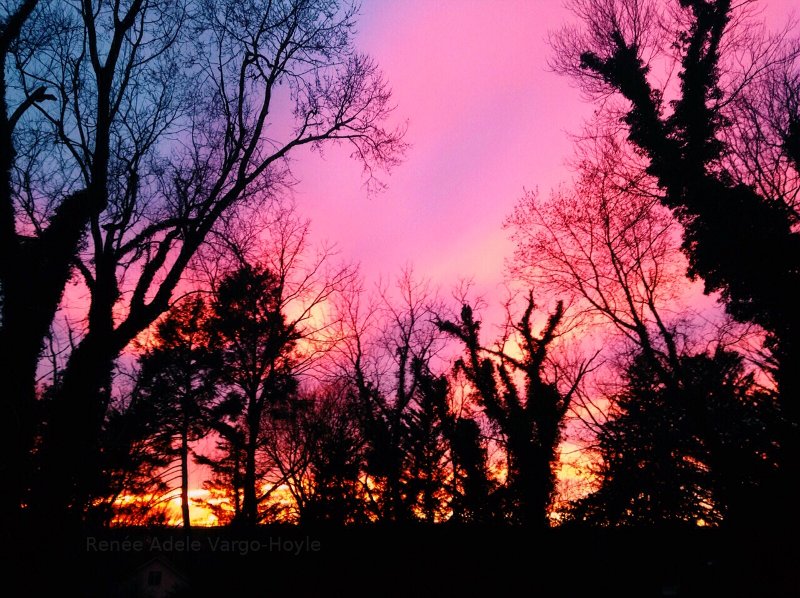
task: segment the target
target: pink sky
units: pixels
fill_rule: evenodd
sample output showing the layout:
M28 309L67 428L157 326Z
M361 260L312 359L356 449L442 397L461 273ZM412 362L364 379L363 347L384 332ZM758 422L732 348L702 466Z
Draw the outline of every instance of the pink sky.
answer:
M547 70L547 33L571 19L561 0L365 0L359 22L358 48L375 57L394 91L397 122L409 121L407 140L411 145L405 162L383 179L389 188L375 197L367 197L358 163L348 159L348 151L328 148L323 159L306 151L295 154L294 173L301 182L293 189L300 213L311 219L314 239L336 243L344 260L359 262L368 287L380 279L395 278L406 264L441 287L445 293L462 278L474 278L478 291L493 303L502 299L504 260L513 253L502 224L526 189L539 188L543 194L571 176L564 162L571 156L573 143L568 133L575 133L592 110L566 80ZM797 0L765 0L766 15L772 27L781 25ZM197 466L191 475L198 481L205 471Z
M571 149L566 130L576 129L587 110L564 79L546 71L546 30L567 18L558 2L453 0L448 2L402 0L395 2L366 2L363 8L357 45L377 60L393 88L397 120L409 120L407 139L411 145L406 161L387 178L388 190L370 199L362 187L358 165L331 151L324 162L313 156L304 156L294 169L303 182L294 190L301 212L311 217L316 236L339 244L343 257L359 261L367 281L397 274L404 265L412 264L417 272L446 287L461 277L473 277L485 289L501 281L504 257L511 251L501 224L526 186L548 188L566 176L561 162Z
M492 295L502 281L503 261L512 251L501 224L525 189L539 188L543 193L571 176L563 164L573 151L569 132L577 132L583 119L592 112L566 80L547 70L547 33L571 19L559 0L371 0L363 3L357 45L376 59L393 88L397 121L409 120L407 160L385 179L389 190L370 199L363 188L359 165L346 159L347 152L327 150L325 161L315 155L301 154L294 170L301 182L294 190L301 213L311 218L315 237L337 243L344 259L358 261L369 285L380 277L395 277L403 266L413 264L415 271L446 289L461 278L473 277L481 290ZM796 2L792 0L765 0L766 15L772 27L782 25Z

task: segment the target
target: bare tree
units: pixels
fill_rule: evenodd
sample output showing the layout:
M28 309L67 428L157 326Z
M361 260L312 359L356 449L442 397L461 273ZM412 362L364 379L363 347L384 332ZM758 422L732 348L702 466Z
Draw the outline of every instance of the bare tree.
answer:
M39 110L20 139L32 142L13 166L18 171L9 205L8 238L38 248L23 260L19 248L10 247L2 262L20 267L17 274L8 269L3 279L4 337L19 345L7 325L18 326L30 347L25 377L30 374L74 263L90 296L85 332L72 352L56 388L41 453L43 474L57 491L48 494L51 509L70 504L79 510L88 502L81 489L88 485L99 430L108 401L114 357L142 330L151 324L167 307L193 256L230 212L243 203L270 201L290 179L287 161L297 147L347 142L373 182L375 170L391 167L403 153L402 131L385 129L382 124L391 110L390 92L375 64L352 47L356 8L338 0L239 3L226 0L173 3L142 0L126 5L84 2L58 10L46 4L38 13L22 5L28 43L15 46L13 77ZM38 320L29 325L12 310L31 311L35 307ZM42 272L42 289L35 289L25 272ZM34 84L52 91L55 102L35 93ZM43 177L45 171L55 167L55 176ZM62 467L65 458L79 467ZM46 246L52 237L61 245ZM42 36L45 26L55 34ZM8 371L22 377L19 367Z
M175 106L166 91L163 76L175 56L174 47L186 9L182 3L134 2L125 5L84 2L62 5L31 1L17 4L16 9L8 12L2 26L3 111L0 125L3 147L2 236L0 280L3 295L0 345L11 358L4 361L3 377L7 382L13 415L7 435L10 445L3 453L3 468L18 472L10 475L9 512L18 512L22 488L31 482L22 480L37 423L33 414L35 372L38 356L73 268L74 261L88 225L105 210L112 209L114 154L121 137L131 142L127 148L134 162L146 159L159 136L175 116ZM118 170L120 184L133 173ZM151 93L136 94L132 91L143 86ZM18 105L10 112L8 101Z
M287 518L302 523L326 523L340 525L366 521L367 512L361 477L364 470L364 440L359 417L357 396L351 385L332 383L301 392L297 407L289 416L275 423L273 441L265 444L265 450L279 475L283 478L293 501Z
M441 347L442 339L433 322L436 299L428 281L417 279L408 267L399 276L393 288L379 288L380 303L378 308L379 326L371 348L380 368L371 379L364 372L356 373L356 381L361 380L359 389L363 402L362 414L366 438L368 442L367 469L380 489L378 497L378 514L381 519L398 522L408 521L415 517L413 506L417 498L410 487L410 445L413 441L413 434L408 421L419 408L420 372L428 369Z
M780 180L796 166L797 129L796 78L790 74L795 72L800 49L786 31L775 37L757 36L752 24L754 1L701 0L664 4L642 0L579 0L573 3L580 24L563 29L554 39L556 69L572 76L593 99L602 98L620 119L629 143L646 158L647 171L663 190L661 202L673 211L683 227L683 249L689 259L689 274L703 279L707 291L719 291L728 311L739 320L760 325L769 335L767 346L777 362L776 375L785 424L775 431L783 450L782 478L775 490L784 511L793 512L791 482L796 477L799 411L797 396L800 391L798 337L800 322L795 306L800 285L800 242L790 180ZM780 83L766 104L755 99L773 83ZM758 175L758 168L774 166L780 153L775 175ZM737 145L737 128L743 135ZM759 105L773 107L752 110Z
M379 287L375 296L366 300L363 292L345 296L341 305L342 341L334 355L332 374L355 389L366 447L364 484L371 516L383 521L405 522L418 518L436 520L442 519L447 501L442 472L448 467L448 456L440 451L443 438L442 421L448 399L437 392L423 392L431 389L437 357L444 344L443 335L437 331L434 320L439 308L435 293L428 282L419 280L408 267L400 275L393 286Z
M514 259L509 265L513 275L543 291L568 300L575 324L586 330L610 325L624 342L615 350L626 353L633 345L648 358L666 382L674 376L668 373L676 368L679 355L709 341L716 333L713 313L696 314L690 305L700 290L685 277L687 262L680 249L680 228L669 210L660 205L660 191L635 155L631 155L610 133L583 140L578 167L578 179L572 187L563 186L546 199L529 192L519 203L505 225L512 229L516 245ZM613 354L606 338L604 352L613 359ZM718 319L723 325L725 320L720 313Z

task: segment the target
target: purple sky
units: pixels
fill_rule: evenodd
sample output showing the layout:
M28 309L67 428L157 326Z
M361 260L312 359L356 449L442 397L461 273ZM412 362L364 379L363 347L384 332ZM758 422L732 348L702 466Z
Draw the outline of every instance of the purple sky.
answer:
M394 90L397 121L409 120L407 160L386 178L388 190L370 199L362 186L359 166L346 158L347 151L327 150L324 160L303 153L294 168L301 182L294 191L301 213L311 218L315 237L337 243L344 259L360 262L367 283L397 275L403 266L413 264L415 271L446 289L460 278L473 277L481 290L492 295L502 280L503 261L512 251L501 224L525 189L539 188L543 193L571 176L563 164L573 151L569 132L576 132L592 108L581 102L578 91L547 68L547 33L571 19L560 0L368 0L363 4L357 45L377 60ZM772 27L782 25L791 9L797 6L795 0L765 0L765 13Z

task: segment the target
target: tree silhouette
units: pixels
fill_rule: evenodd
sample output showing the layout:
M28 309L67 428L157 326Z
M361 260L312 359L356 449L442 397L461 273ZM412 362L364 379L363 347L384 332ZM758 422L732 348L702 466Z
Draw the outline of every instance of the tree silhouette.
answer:
M378 288L378 296L364 302L364 293L355 292L342 296L337 308L341 343L331 355L332 374L355 390L358 400L358 410L365 446L365 489L371 518L384 522L405 523L417 520L438 521L446 517L449 499L446 479L450 477L450 457L445 432L450 417L447 383L432 372L444 339L434 324L438 301L428 282L416 279L411 270L406 269L399 276L393 288Z
M545 200L530 192L519 202L506 225L513 228L516 245L512 268L514 275L543 291L568 300L573 320L585 330L599 325L610 326L604 334L619 337L653 359L673 360L681 350L681 339L675 327L688 328L680 319L691 320L692 284L685 277L686 260L680 253L679 226L667 209L659 205L658 190L653 180L644 172L639 159L618 142L611 133L601 130L579 148L578 178L573 186L560 188Z
M416 410L410 414L411 439L409 471L418 496L417 511L422 512L424 521L431 522L445 520L444 507L450 512L450 521L458 523L485 523L501 519L497 493L497 486L489 469L487 452L480 426L471 416L454 412L451 406L451 383L446 375L434 376L423 362L414 362L414 374L418 382L418 397ZM447 470L442 467L443 461L449 462Z
M451 472L445 465L450 458L446 432L451 423L449 383L446 376L434 376L430 371L430 364L418 359L411 365L417 388L414 404L407 414L408 437L407 456L407 475L406 492L412 505L413 510L422 521L432 523L443 520L450 509L447 482Z
M450 445L453 473L452 521L460 523L480 524L502 520L502 515L496 492L496 484L489 471L487 452L479 424L475 420L468 417L452 418L446 432Z
M176 37L167 33L180 19L180 4L133 2L126 6L93 6L88 2L65 11L60 7L32 0L10 6L0 27L1 98L0 133L2 159L0 189L2 240L0 247L0 285L3 294L0 346L9 359L4 361L2 371L15 421L1 437L10 444L2 447L2 467L9 481L8 503L3 513L16 513L22 501L23 474L36 430L34 407L37 360L63 294L88 225L109 207L115 145L120 121L131 114L130 92L149 78L152 95L140 94L142 126L151 125L149 137L134 129L128 129L135 146L133 162L143 158L173 116L171 98L158 94L165 89L157 74L169 64ZM96 413L88 414L96 436L103 418ZM75 483L63 479L58 491L73 492ZM59 403L57 387L51 392L54 405ZM98 387L108 382L108 373L97 382ZM107 406L109 391L98 401ZM61 471L82 467L75 463ZM120 172L122 180L134 173ZM143 36L146 21L149 35ZM85 439L79 431L74 438Z
M172 439L165 436L161 429L162 420L159 406L145 399L135 384L132 388L113 398L104 423L101 439L103 449L99 465L105 475L93 479L92 494L97 497L92 505L87 505L86 519L89 524L99 526L120 525L135 525L165 523L168 519L167 502L174 493L175 452L172 448ZM47 488L33 490L46 492Z
M682 358L681 367L685 377L684 385L678 390L660 383L648 360L640 355L632 362L627 372L626 387L614 402L610 418L601 427L597 440L602 463L596 472L601 485L596 492L578 501L570 514L575 519L602 525L654 525L668 523L719 525L727 520L756 522L762 515L759 508L763 501L763 482L774 465L775 447L766 430L777 417L773 395L755 386L752 375L744 375L741 356L729 351L717 350L713 355L699 354Z
M662 450L664 456L700 442L715 456L726 452L718 423L714 423L709 407L697 408L694 426L684 424L692 414L686 403L698 385L711 395L731 386L731 381L713 378L720 386L716 390L707 377L701 384L696 371L710 345L727 355L723 347L747 337L749 332L705 311L701 316L691 307L693 286L685 277L686 259L681 255L676 220L660 203L655 181L645 173L640 159L619 143L609 131L584 141L580 150L579 177L573 188L562 188L545 201L530 193L518 205L511 219L517 242L514 272L538 288L569 298L577 331L602 331L604 344L601 350L608 363L606 377L613 381L623 368L624 383L633 386L611 401L617 409L652 418L654 426L661 408L668 427L652 427L653 438L646 437L646 425L641 423L641 435L621 446L601 450L603 460L629 459L629 463L643 462L642 451ZM724 511L726 524L752 517L739 508L728 510L721 498L703 499L710 507L703 517L687 473L695 466L661 457L652 471L654 485L648 495L665 505L642 507L639 522L702 519L707 523L719 522ZM589 413L582 419L592 433L600 431L601 447L616 424L600 423L608 414L596 403L607 398L602 393L577 399L581 408ZM754 484L754 480L744 481L751 474L725 467L717 471L704 456L702 465L728 484ZM747 418L776 424L769 401L755 401ZM629 477L631 495L646 477L638 478L634 469ZM633 523L635 516L620 509L616 516ZM601 480L611 475L619 481L621 474L600 471ZM748 402L731 395L728 405ZM709 376L718 362L707 358ZM752 431L741 438L743 443L753 440ZM627 421L624 417L613 420L623 426ZM707 494L710 490L706 480L702 488ZM719 417L730 407L720 407ZM673 493L673 505L665 504ZM644 393L645 380L651 390ZM642 407L631 404L641 399Z
M182 521L185 528L190 528L189 463L191 443L205 436L210 429L209 415L217 396L217 380L220 370L220 357L213 346L207 324L209 316L207 306L201 298L185 299L172 309L156 326L151 345L139 358L140 369L137 391L141 396L139 402L146 402L152 411L148 416L155 430L154 435L164 457L178 459Z
M272 201L288 178L288 159L298 147L335 143L350 144L371 182L376 171L395 164L403 150L402 132L382 127L391 109L390 93L374 62L356 51L351 41L357 10L347 2L335 0L239 3L228 0L112 3L104 1L64 4L17 2L3 17L0 51L3 59L2 173L2 235L0 281L3 296L0 344L12 358L2 365L17 422L9 426L2 463L13 483L6 512L19 511L36 428L34 381L38 356L66 286L76 272L89 294L85 334L74 337L67 365L53 390L49 419L37 447L38 469L54 491L24 501L46 513L89 504L88 479L97 476L98 440L110 399L112 367L121 350L165 311L195 254L219 224L243 204Z
M478 401L489 419L504 436L508 463L507 480L507 513L515 520L523 524L549 525L549 509L553 496L555 481L554 467L564 419L576 385L563 394L555 383L545 379L545 361L563 315L560 302L537 338L532 330L532 318L535 306L532 295L529 295L522 317L513 326L513 332L517 333L521 357L515 357L502 350L488 351L480 344L480 322L475 320L472 308L466 304L462 307L459 322L443 320L438 323L441 329L463 343L466 355L457 361L456 368L463 372L474 389ZM520 392L515 376L518 372L524 378L524 390Z
M682 0L672 13L660 12L655 4L634 1L604 2L586 0L573 5L584 26L568 28L555 38L557 68L578 78L590 94L616 92L628 102L620 116L630 143L648 158L647 171L663 188L662 202L677 215L684 229L683 248L689 260L689 274L703 278L707 291L719 291L730 313L740 320L758 324L770 334L769 346L778 364L776 374L780 389L781 411L786 422L780 430L784 487L778 500L789 511L792 493L787 484L796 477L799 415L797 396L800 389L798 339L800 321L796 311L800 253L800 235L795 231L796 209L778 189L765 187L730 166L742 152L731 141L738 125L742 130L763 122L762 131L776 130L769 122L785 124L778 136L778 146L769 149L784 154L790 169L796 167L797 104L790 99L797 96L797 50L784 38L758 40L747 27L748 2L735 6L727 0ZM772 107L783 113L777 120L749 112L756 121L735 120L744 113L727 109L752 90L777 81L761 76L780 70L785 74ZM679 72L676 99L665 102L665 90L656 86L652 65L662 56ZM674 37L673 53L660 51L668 46L658 34L668 28Z
M292 413L282 442L275 443L271 458L285 475L297 510L297 520L302 524L322 524L338 526L368 521L362 478L364 467L364 440L359 418L357 394L351 386L333 383L301 396L300 405Z
M202 253L198 269L216 290L215 304L222 310L229 308L242 313L228 327L226 346L232 351L232 332L240 324L244 335L250 327L256 335L247 342L262 349L271 342L262 322L281 316L284 331L292 340L283 349L289 353L279 357L285 374L295 381L318 378L321 359L337 345L336 316L329 314L328 304L351 287L356 273L353 267L333 262L334 249L326 245L314 248L309 245L309 221L297 217L291 204L280 204L277 208L256 214L245 222L242 215L227 221L229 235L215 235L214 240ZM258 425L257 461L258 515L257 520L243 519L247 431L240 418L248 403L252 403L253 388L245 389L243 378L230 379L230 373L258 366L233 355L239 365L223 364L221 372L229 377L219 387L221 399L215 406L212 418L222 447L221 455L209 454L199 460L211 466L216 478L208 485L215 498L205 502L223 522L232 518L251 526L260 520L297 519L308 494L314 437L306 426L314 427L316 391L305 383L300 394L291 391L292 400L256 407L263 413ZM242 277L249 270L255 277L244 286L253 287L253 293L271 297L269 305L222 302L218 292L228 285L237 271ZM263 367L269 367L269 355L258 354ZM252 380L258 379L258 370L253 370Z
M349 392L343 396L323 396L319 402L310 423L310 427L314 441L311 452L310 471L313 481L313 492L301 516L301 522L323 522L341 525L366 521L366 511L361 476L364 466L363 434L360 428L354 394Z
M262 493L260 483L264 474L258 461L268 432L265 421L289 409L297 388L294 367L293 351L300 334L286 319L282 311L283 301L281 283L273 272L260 266L244 265L221 282L211 304L211 315L208 321L209 332L219 345L222 355L221 381L227 390L226 398L212 410L212 424L222 437L218 447L222 454L218 457L207 457L204 461L212 465L234 495L235 514L237 521L246 525L254 525L260 521L259 506L275 486Z

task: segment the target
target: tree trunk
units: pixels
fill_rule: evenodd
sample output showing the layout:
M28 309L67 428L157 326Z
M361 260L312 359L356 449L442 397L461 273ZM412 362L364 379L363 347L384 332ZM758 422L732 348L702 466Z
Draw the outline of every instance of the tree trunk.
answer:
M188 426L187 417L184 413L184 420L181 435L181 446L180 450L181 468L181 507L183 528L188 531L191 527L189 497L188 454L189 450L188 441Z
M256 525L258 521L258 508L256 470L256 456L260 433L261 413L257 398L251 398L247 419L248 431L248 437L245 449L245 461L244 465L242 519L244 524L250 526Z
M13 10L8 7L0 33L0 311L0 374L6 406L4 424L0 430L0 477L5 482L0 506L3 527L23 525L20 516L30 475L30 452L33 446L35 431L35 378L36 366L43 339L50 321L43 330L24 316L37 308L31 300L29 277L37 272L21 261L22 237L18 236L12 177L16 155L13 136L14 122L8 117L12 112L7 100L8 92L5 67L9 49L18 36L37 4L36 0L27 0Z
M402 480L403 474L403 455L399 439L395 439L390 450L394 451L391 457L391 461L390 470L387 476L387 483L389 487L389 519L396 523L405 523L409 520L409 515L406 503L403 496Z
M26 491L30 482L31 466L31 451L33 447L37 424L35 383L37 366L41 345L29 331L24 318L18 316L9 304L10 294L4 294L3 325L0 331L0 377L3 381L6 413L0 433L0 477L4 482L2 497L2 513L9 523L19 522L20 509L26 498Z
M71 264L85 227L87 196L81 191L66 198L46 231L39 238L24 240L11 231L17 240L4 240L0 257L0 282L2 290L2 312L0 324L0 374L8 407L8 416L0 435L0 475L6 482L7 490L3 492L3 513L15 520L25 499L25 494L32 480L32 467L31 452L41 419L37 403L36 381L38 363L44 341L48 334L66 285L71 275Z
M522 525L549 527L549 507L553 489L552 462L554 458L553 451L548 449L548 439L544 438L535 441L530 438L531 430L517 432L517 437L512 438L510 434L508 447L513 465L513 470L508 473L513 476L511 481L519 506L517 517Z
M116 262L105 257L98 260L89 314L89 330L84 338L71 354L60 381L52 395L42 442L42 459L38 494L45 495L37 497L54 513L64 512L70 519L78 519L85 515L93 499L103 494L106 490L99 444L106 412L111 398L112 376L115 360L129 339L121 339L114 335L113 308L119 296L115 272Z
M232 477L234 504L234 511L233 520L236 522L240 521L242 517L242 502L240 494L240 491L242 487L241 478L241 455L240 446L235 446L235 454L232 465Z
M243 480L243 495L242 518L243 522L247 525L255 525L258 519L257 512L256 473L256 445L250 438L246 447L245 462L245 468Z
M52 398L41 449L41 467L38 477L37 501L52 515L64 514L70 518L80 518L91 503L91 499L103 492L102 466L99 439L110 395L111 374L117 353L113 350L108 338L90 333L72 354L60 384Z
M773 496L777 512L782 514L782 525L788 525L795 533L800 527L797 508L797 481L800 477L800 412L800 340L789 332L778 348L779 358L779 365L776 377L778 385L782 426L778 437L779 447L779 467L778 474L780 478ZM773 495L768 491L765 496Z
M53 393L42 443L41 494L45 504L54 512L72 511L70 518L80 518L90 506L92 499L104 493L103 467L99 443L105 416L111 397L112 374L115 360L124 346L114 335L113 308L118 297L114 261L98 259L97 270L89 313L89 331L72 353L59 383Z

